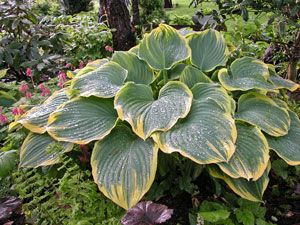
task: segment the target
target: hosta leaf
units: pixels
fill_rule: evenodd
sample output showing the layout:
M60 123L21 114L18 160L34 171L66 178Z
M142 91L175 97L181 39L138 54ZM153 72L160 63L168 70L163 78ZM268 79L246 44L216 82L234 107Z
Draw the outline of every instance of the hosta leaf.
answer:
M210 100L219 107L223 110L228 113L232 113L232 110L235 109L235 105L234 100L230 97L228 95L225 89L223 88L218 84L215 84L212 83L208 84L200 84L196 87L192 89L194 99L198 101L205 101Z
M133 47L127 52L135 53L133 54L138 55L139 49L139 45L137 45Z
M272 83L277 87L275 88L282 89L286 89L293 92L299 88L299 84L296 83L290 80L282 78L281 76L277 75L275 69L273 65L268 64L268 66L270 74L270 79Z
M169 70L167 72L169 80L174 80L179 79L180 75L184 69L187 65L188 64L183 63L179 63L177 64Z
M96 60L87 64L84 68L80 69L76 74L76 76L81 76L97 69L98 68L99 68L105 64L109 62L109 60L107 59L98 59L100 60Z
M197 83L201 83L199 82L206 83L210 83L212 82L209 77L208 77L200 70L194 67L190 66L186 66L182 72L180 76L180 81L184 83L190 88L191 88Z
M300 121L297 115L293 112L289 111L289 113L291 120L291 124L290 129L287 135L280 137L275 138L277 137L268 136L267 134L267 139L269 143L271 149L275 151L281 158L285 160L288 164L293 165L300 165Z
M62 91L57 91L52 94L43 104L36 106L31 109L23 115L20 118L17 122L21 123L21 124L32 132L41 134L45 132L46 132L46 127L48 120L50 114L55 111L58 107L64 103L69 100L64 90L60 90Z
M227 69L220 69L218 76L220 82L226 89L231 91L240 90L244 91L254 89L273 91L277 89L272 83L268 81L269 73L268 66L261 61L254 58L248 57L244 57L239 59L238 59L233 62L230 67L230 71L227 71Z
M275 136L282 136L287 134L290 126L290 120L289 116L288 111L284 108L279 107L273 100L266 96L258 93L248 93L241 96L238 101L238 110L236 116L239 119L249 123L258 127L262 130L270 135Z
M252 201L262 202L263 194L266 189L268 185L269 180L268 175L271 168L270 162L266 169L261 177L256 181L248 181L247 179L241 178L236 179L229 176L224 173L216 166L210 166L209 165L208 170L211 176L224 180L231 189L237 194L243 198Z
M190 48L191 46L192 52L191 59L193 64L203 71L206 72L211 71L218 66L223 66L226 64L227 60L226 52L227 50L225 41L222 35L217 31L210 29L205 31L192 34L187 37Z
M167 153L178 152L184 156L200 164L205 164L229 161L235 150L236 133L236 129L233 118L231 116L231 99L223 88L216 84L206 83L199 83L194 86L192 90L194 98L191 110L187 117L185 119L181 120L170 130L166 132L157 132L152 135L156 143L158 143L161 150Z
M272 75L271 74L270 79L275 86L277 87L275 88L282 89L286 89L293 92L294 91L296 91L299 87L299 85L298 84L293 82L293 81L286 79L283 78L277 75Z
M218 163L218 165L224 173L234 178L244 178L248 180L251 179L256 180L260 178L264 172L268 164L269 158L269 148L268 143L266 139L260 130L256 127L238 122L236 123L237 129L237 136L236 149L234 154L228 163Z
M127 83L118 93L115 98L115 108L117 109L120 119L125 120L130 123L134 132L139 136L144 139L148 138L153 132L160 130L165 131L171 128L176 123L178 119L186 117L190 109L192 102L192 93L185 84L177 81L171 81L164 86L160 91L159 96L157 100L154 99L152 91L150 87L142 84Z
M5 177L14 169L17 164L17 151L15 150L9 150L11 151L1 152L0 153L0 178L4 178Z
M117 113L114 109L112 99L100 99L96 97L90 97L86 98L80 97L72 100L66 103L61 107L51 114L49 118L47 130L50 135L57 140L71 142L79 144L86 144L94 140L99 140L103 138L108 135L115 125L117 120Z
M150 138L145 141L141 139L132 132L131 129L124 125L117 125L117 126L111 133L111 134L100 141L96 142L91 158L92 172L94 179L100 190L107 197L123 208L128 209L137 204L142 197L149 189L154 180L157 166L157 159L158 149Z
M129 72L127 76L126 81L132 81L135 83L140 84L144 84L148 85L149 84L154 80L154 76L153 72L146 62L145 62L141 60L133 53L121 51L117 51L112 55L112 60L120 65Z
M98 69L73 79L71 86L72 90L77 90L80 92L80 96L84 97L95 96L105 98L109 98L114 97L118 90L122 87L127 76L127 71L118 64L114 62L108 62Z
M61 155L66 152L71 151L73 147L73 143L60 142L56 141L47 134L38 134L30 133L26 138L23 143L21 147L20 154L20 162L19 167L26 167L35 168L41 166L46 166L54 164L59 162Z
M139 46L138 57L147 62L152 68L159 70L169 69L175 64L186 59L190 56L190 49L187 44L184 38L173 28L169 26L164 24L160 24L158 28L154 29L150 34L146 34L144 38L141 42Z

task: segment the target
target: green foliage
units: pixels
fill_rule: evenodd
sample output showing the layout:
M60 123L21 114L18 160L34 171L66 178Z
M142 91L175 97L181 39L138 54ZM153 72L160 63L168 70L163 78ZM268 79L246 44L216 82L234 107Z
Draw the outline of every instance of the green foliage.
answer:
M139 4L141 8L141 23L144 24L153 23L157 24L161 22L161 21L165 19L165 13L163 9L163 1L161 0L140 0Z
M259 224L272 225L272 223L266 221L265 218L266 212L266 208L259 203L252 202L236 197L232 195L228 194L227 198L224 202L220 201L212 201L204 200L200 205L199 209L193 209L189 216L190 222L191 225L195 225L201 222L208 225L216 224L235 225L250 225Z
M183 36L170 26L162 24L144 37L139 45L128 52L117 53L109 60L94 62L74 76L69 86L60 92L65 96L62 104L56 93L41 106L34 107L30 112L16 121L24 126L32 132L24 142L20 152L27 157L20 166L35 167L54 164L57 160L50 160L44 146L36 145L38 138L80 144L90 144L94 147L91 157L92 175L100 190L104 195L125 209L132 207L146 194L154 181L157 168L160 168L160 176L168 175L169 168L158 167L158 163L166 164L158 159L158 149L168 154L176 152L186 158L176 165L183 174L177 179L180 189L194 194L193 180L201 173L201 165L205 165L212 177L224 180L235 193L248 200L262 202L264 190L268 187L270 166L270 148L290 165L300 165L299 150L300 119L278 98L282 89L294 91L300 88L298 84L285 80L276 74L273 67L251 57L245 57L228 60L230 53L224 38L221 33L212 29ZM239 216L242 223L249 223L253 218L249 212L240 211ZM217 219L206 215L211 221L226 218L227 214L223 210ZM193 161L192 167L185 160ZM246 217L248 222L242 221L242 217ZM174 70L179 65L184 68Z
M21 1L15 1L5 2L1 8L0 15L0 25L1 29L0 40L0 68L8 68L7 77L12 79L11 75L15 76L17 80L28 79L26 72L26 68L31 68L33 79L37 82L42 75L52 76L65 68L66 61L77 67L81 60L87 61L105 57L111 53L105 50L105 46L111 45L111 35L110 31L106 25L98 23L96 14L88 15L80 14L76 16L45 16L40 11L45 9L37 9L37 4L33 5L35 8L31 8L30 4L26 4Z
M57 60L60 58L59 53L59 49L62 49L62 44L60 40L60 34L54 33L49 27L40 25L37 16L33 12L28 4L21 1L5 1L2 6L0 12L0 26L1 30L0 49L0 67L9 68L8 73L14 75L18 80L25 79L26 75L25 71L28 67L33 68L33 76L38 80L42 73L44 74L55 73L57 70Z
M23 209L26 215L27 220L39 224L97 224L102 225L106 224L115 225L119 224L119 220L124 211L99 194L97 187L90 179L90 172L78 165L75 160L69 157L63 157L61 165L40 169L23 169L18 171L13 174L14 178L15 188L19 195L24 200Z
M69 15L72 15L83 11L87 11L91 9L93 1L91 0L61 0L61 3L64 8L65 13Z
M174 25L192 25L191 17L187 16L183 15L185 16L182 16L174 14L175 15L170 15L171 19L169 19L169 23L167 24Z
M56 17L45 17L42 22L43 23L48 24L55 27L54 29L57 34L63 34L65 39L62 48L73 65L78 65L79 60L94 60L99 58L103 58L111 54L105 50L105 46L112 45L111 40L111 33L109 29L106 25L102 23L98 23L97 19L97 15L91 13L91 15L79 14L76 16L63 16L63 15Z

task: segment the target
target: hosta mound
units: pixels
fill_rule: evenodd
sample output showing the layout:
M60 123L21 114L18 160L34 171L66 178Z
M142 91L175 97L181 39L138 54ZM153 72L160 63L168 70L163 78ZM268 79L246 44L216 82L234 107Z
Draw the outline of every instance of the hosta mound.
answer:
M246 57L228 61L230 54L222 34L214 30L209 30L190 34L184 37L171 27L162 24L143 39L138 46L127 52L115 52L111 60L103 60L101 64L96 64L75 74L70 86L50 97L45 103L30 110L17 121L32 132L22 145L20 166L35 167L48 165L59 162L59 155L70 150L71 144L94 144L91 162L94 180L105 195L126 210L137 204L149 189L154 180L157 167L158 150L168 153L177 152L199 164L205 164L211 175L224 180L232 190L244 198L254 201L262 201L263 193L268 183L269 163L269 152L271 148L290 165L300 165L299 118L276 98L280 89L296 90L299 86L276 75L273 68L254 58ZM59 145L56 152L47 152L47 145Z

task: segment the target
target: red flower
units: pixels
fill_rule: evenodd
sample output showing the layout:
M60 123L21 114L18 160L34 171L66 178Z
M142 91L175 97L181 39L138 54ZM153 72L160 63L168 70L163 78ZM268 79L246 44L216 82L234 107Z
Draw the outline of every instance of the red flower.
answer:
M27 68L26 71L26 76L31 77L32 77L32 70L29 68Z
M72 64L71 66L71 63L68 63L64 66L67 68L71 68Z
M8 121L7 117L3 114L0 114L0 123L2 124L6 124Z
M81 59L80 61L79 67L81 70L84 66L84 63Z
M20 85L19 90L21 93L26 93L29 89L29 87L27 83Z
M16 116L17 115L21 115L25 113L25 111L23 109L19 108L14 108L11 110L12 114Z
M106 47L105 45L105 50L109 52L113 52L113 47L108 45Z
M27 99L31 99L33 95L31 92L27 92L26 91L25 96Z

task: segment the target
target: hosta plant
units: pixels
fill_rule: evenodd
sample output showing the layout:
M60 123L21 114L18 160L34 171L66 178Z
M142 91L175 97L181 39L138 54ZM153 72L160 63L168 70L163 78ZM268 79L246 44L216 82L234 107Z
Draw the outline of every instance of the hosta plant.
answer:
M285 103L276 98L280 89L296 90L300 86L277 75L274 68L254 58L244 57L228 62L229 52L222 34L214 30L191 33L184 36L171 27L163 24L146 35L139 45L127 52L115 52L111 59L98 60L89 64L75 75L69 86L55 93L44 103L31 109L17 121L31 131L20 150L20 167L36 167L50 165L59 161L60 155L71 150L73 144L94 144L91 160L92 172L94 180L103 194L122 207L128 209L137 204L149 189L155 177L159 150L168 153L176 152L199 164L205 164L211 175L224 180L233 191L244 198L254 201L262 201L263 193L267 186L270 167L269 151L273 150L290 165L300 165L300 121L296 114L291 111ZM53 146L57 145L57 151L49 151Z

